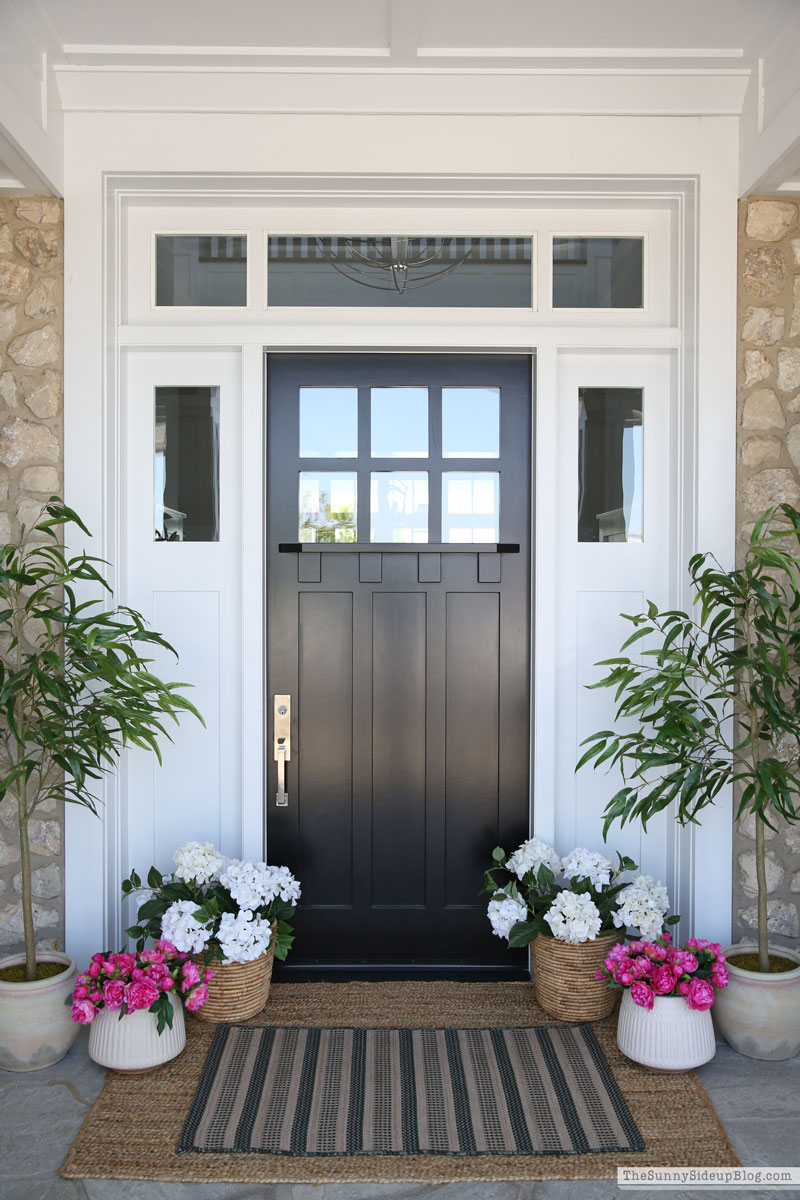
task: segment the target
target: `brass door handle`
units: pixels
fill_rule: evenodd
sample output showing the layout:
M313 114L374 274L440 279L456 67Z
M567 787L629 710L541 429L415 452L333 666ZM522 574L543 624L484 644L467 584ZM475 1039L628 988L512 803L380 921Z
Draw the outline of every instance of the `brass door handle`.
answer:
M277 784L276 807L288 807L288 793L286 789L286 778L285 765L291 758L291 697L287 695L274 695L274 718L273 722L274 742L274 758L277 763Z

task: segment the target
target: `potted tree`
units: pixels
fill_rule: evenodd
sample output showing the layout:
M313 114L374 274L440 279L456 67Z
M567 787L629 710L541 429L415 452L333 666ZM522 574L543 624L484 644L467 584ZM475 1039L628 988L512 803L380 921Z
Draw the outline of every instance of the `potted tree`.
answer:
M758 945L742 944L726 948L729 985L720 995L714 1013L719 1028L734 1048L754 1058L787 1059L800 1051L800 953L769 944L765 830L800 819L800 513L787 504L764 512L754 526L742 566L728 573L711 554L693 555L688 567L696 598L696 618L682 611L661 611L651 602L646 613L624 617L635 627L616 658L599 663L608 673L591 687L616 689L618 730L597 732L583 742L588 746L576 769L588 763L620 767L624 782L605 808L604 836L613 822L640 819L644 827L653 815L673 805L679 823L699 822L699 815L730 782L736 786L738 819L750 813L754 817ZM637 661L624 653L637 642L644 647Z
M21 906L25 954L0 958L0 1067L23 1072L56 1063L67 1051L78 1029L65 1005L77 975L74 958L58 952L36 952L29 825L34 816L64 803L77 803L97 812L93 789L128 744L151 750L160 758L158 737L168 736L163 718L177 719L182 711L200 715L182 693L185 684L163 682L152 673L147 652L158 646L175 653L163 636L148 629L142 616L128 607L105 611L100 601L78 601L75 585L92 585L110 591L100 572L101 560L82 553L69 558L57 536L62 528L73 524L89 534L78 515L53 496L30 533L23 526L18 541L0 550L0 802L15 811L21 866Z

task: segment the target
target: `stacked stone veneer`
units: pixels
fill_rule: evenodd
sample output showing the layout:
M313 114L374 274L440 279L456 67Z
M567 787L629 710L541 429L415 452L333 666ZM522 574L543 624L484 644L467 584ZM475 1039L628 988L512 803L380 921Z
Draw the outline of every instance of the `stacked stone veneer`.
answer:
M63 335L63 211L61 201L48 197L0 198L0 545L16 537L21 522L29 527L50 495L61 492L63 431L62 403ZM60 948L63 943L63 812L39 809L30 826L36 927L41 948ZM16 808L9 799L0 801L0 956L22 947L22 927L19 903L20 863L16 837Z
M739 220L739 317L737 543L740 562L755 519L767 506L787 502L800 509L800 203L784 197L751 197L741 202ZM775 942L796 946L800 937L800 824L766 832L769 928ZM753 817L740 822L734 832L734 940L752 936L757 921Z

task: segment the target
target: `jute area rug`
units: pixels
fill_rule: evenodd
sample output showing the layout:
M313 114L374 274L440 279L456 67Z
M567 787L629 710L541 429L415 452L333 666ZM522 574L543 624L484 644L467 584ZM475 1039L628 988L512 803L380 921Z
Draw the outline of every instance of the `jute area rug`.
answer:
M620 1054L616 1045L616 1015L592 1026L646 1147L644 1152L603 1154L434 1156L408 1155L325 1157L292 1157L259 1153L206 1154L178 1153L178 1145L216 1028L187 1017L187 1048L177 1059L154 1072L138 1076L109 1074L104 1088L83 1126L60 1172L66 1178L147 1179L177 1182L310 1183L407 1181L432 1184L456 1181L614 1178L618 1166L738 1166L738 1161L708 1096L694 1073L661 1074L638 1066ZM374 983L273 985L266 1009L248 1024L263 1026L386 1028L444 1028L524 1027L554 1024L535 1004L531 983Z

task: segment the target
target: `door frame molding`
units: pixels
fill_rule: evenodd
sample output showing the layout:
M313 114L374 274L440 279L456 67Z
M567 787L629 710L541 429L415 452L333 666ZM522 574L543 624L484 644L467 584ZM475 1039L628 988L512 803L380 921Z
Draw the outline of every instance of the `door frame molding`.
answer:
M122 321L126 208L144 202L265 201L325 204L341 209L342 201L379 208L389 201L408 210L446 204L518 209L521 203L646 204L655 201L672 205L676 215L678 327L629 328L514 325L483 327L468 321L432 321L426 325L290 322L267 313L263 324L215 326L213 348L239 350L242 365L243 497L263 496L265 354L291 350L357 351L522 353L533 356L533 397L555 394L559 350L673 350L677 360L678 514L672 568L677 581L689 554L702 546L731 560L734 532L735 461L720 463L714 424L727 419L723 387L713 387L722 360L711 336L728 277L716 278L726 246L712 231L726 195L711 185L712 202L700 210L700 176L582 178L492 175L460 176L261 176L257 177L104 173L102 204L92 214L102 226L102 251L97 246L92 215L73 225L67 260L88 260L102 270L104 302L102 328L87 328L68 349L64 383L70 399L65 415L65 493L96 532L92 549L114 564L123 562L124 532L120 493L124 459L121 430L125 357L144 349L190 351L208 347L209 329L198 325L125 326ZM536 405L532 500L533 572L532 703L532 795L537 796L533 832L551 840L555 823L555 744L551 703L557 672L554 635L557 600L554 589L545 585L556 550L555 529L535 520L554 494L556 427L554 407ZM68 945L75 954L120 941L119 886L125 867L120 802L124 800L124 779L109 778L104 783L105 820L91 822L82 811L67 812L66 911ZM264 795L263 717L266 692L263 616L264 521L262 504L243 505L242 627L248 643L242 687L242 854L260 856L263 848L263 804L251 800ZM699 913L706 935L727 937L731 912L730 884L732 833L729 806L722 802L698 830L670 829L671 891L675 906L692 929ZM87 284L85 268L73 283L67 271L67 304L80 313ZM704 248L704 297L702 311L698 297L700 232L714 249ZM704 847L713 847L716 871L712 880L704 864ZM125 583L113 566L108 579L117 592ZM676 591L676 602L690 603L687 586ZM702 381L708 393L701 413L697 395ZM706 342L699 354L701 328Z

